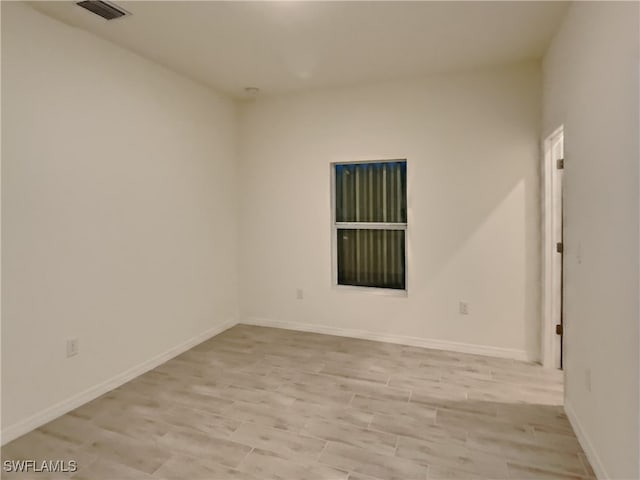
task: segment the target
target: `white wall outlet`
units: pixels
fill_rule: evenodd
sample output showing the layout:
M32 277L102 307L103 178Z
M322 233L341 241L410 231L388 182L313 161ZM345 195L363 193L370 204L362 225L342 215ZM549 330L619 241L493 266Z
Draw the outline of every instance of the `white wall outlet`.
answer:
M79 340L78 338L74 338L72 339L68 339L67 342L66 347L66 351L67 357L71 357L79 354Z
M582 264L583 263L583 259L582 246L581 242L578 242L576 250L576 260L578 264Z
M466 302L460 301L459 304L459 313L462 315L468 315L469 313L469 304Z
M585 371L585 387L587 391L587 392L591 392L592 387L591 374L591 369L589 368L588 367Z
M296 290L296 298L297 300L301 300L304 298L304 294L303 289L299 288L297 289Z

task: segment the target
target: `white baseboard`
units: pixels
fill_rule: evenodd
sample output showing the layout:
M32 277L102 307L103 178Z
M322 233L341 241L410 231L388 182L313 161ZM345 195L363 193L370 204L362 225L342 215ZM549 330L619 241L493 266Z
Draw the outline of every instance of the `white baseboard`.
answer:
M101 383L91 387L78 394L72 396L23 420L2 429L0 445L3 445L27 433L112 390L177 356L178 355L238 324L234 319L215 326L175 346L164 352L113 377Z
M565 398L565 404L564 406L565 412L573 428L577 438L589 461L593 470L596 475L597 479L602 480L611 478L606 472L601 460L583 428L572 406Z
M243 319L240 323L251 325L286 329L362 339L406 345L465 353L527 361L534 361L526 351L522 350L455 342L425 338L373 332L368 331L294 322L279 321L261 318L250 317Z

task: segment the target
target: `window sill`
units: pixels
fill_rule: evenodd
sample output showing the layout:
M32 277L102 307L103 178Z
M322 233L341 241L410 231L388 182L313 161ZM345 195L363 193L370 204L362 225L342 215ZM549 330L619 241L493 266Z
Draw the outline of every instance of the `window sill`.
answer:
M352 292L353 293L357 292L366 294L379 296L402 297L408 297L408 290L403 290L386 288L368 287L360 286L344 285L334 284L333 287L334 290L346 293Z

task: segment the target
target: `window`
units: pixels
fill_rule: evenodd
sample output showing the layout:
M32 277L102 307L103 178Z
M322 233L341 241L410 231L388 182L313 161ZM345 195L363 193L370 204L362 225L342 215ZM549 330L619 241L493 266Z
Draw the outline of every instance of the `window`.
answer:
M333 224L335 271L336 284L345 285L402 290L406 290L406 251L407 213L406 160L387 161L333 164Z

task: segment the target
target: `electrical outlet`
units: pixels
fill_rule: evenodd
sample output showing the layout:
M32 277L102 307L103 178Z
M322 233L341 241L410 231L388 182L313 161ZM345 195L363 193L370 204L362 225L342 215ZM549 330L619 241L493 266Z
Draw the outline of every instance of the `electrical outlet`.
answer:
M468 315L469 313L469 306L467 302L461 302L463 301L459 302L459 313L462 315Z
M73 339L68 339L67 342L66 347L66 351L67 357L71 357L79 354L79 341L78 337Z
M583 259L582 246L581 242L578 242L576 250L576 260L578 264L582 264L583 263Z
M591 369L589 368L588 367L585 371L585 387L588 392L591 392L592 383L591 378Z
M302 300L304 297L303 289L299 288L297 289L296 290L296 299L298 300Z

